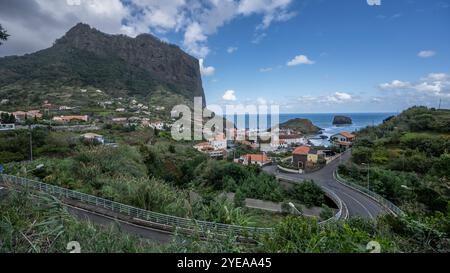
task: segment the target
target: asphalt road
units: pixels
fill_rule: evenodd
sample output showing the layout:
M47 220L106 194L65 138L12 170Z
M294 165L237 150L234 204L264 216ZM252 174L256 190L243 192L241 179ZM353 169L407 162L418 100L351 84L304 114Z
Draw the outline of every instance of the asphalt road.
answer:
M278 171L276 166L270 166L264 167L264 171L270 172L278 177L282 178L284 177L290 180L298 180L299 182L310 179L315 181L318 185L335 193L342 201L348 209L349 217L353 217L357 216L371 219L375 219L380 215L386 212L383 206L371 198L353 189L338 182L334 177L334 172L341 163L349 160L351 155L350 153L345 153L341 159L337 159L322 169L316 172L307 174L300 174L286 173Z
M66 206L69 213L74 216L84 221L89 221L96 224L100 225L107 226L113 225L118 227L122 231L148 239L152 240L156 242L164 244L170 242L172 238L172 234L164 231L153 229L146 227L140 226L126 222L103 215L99 214L79 208L67 205Z

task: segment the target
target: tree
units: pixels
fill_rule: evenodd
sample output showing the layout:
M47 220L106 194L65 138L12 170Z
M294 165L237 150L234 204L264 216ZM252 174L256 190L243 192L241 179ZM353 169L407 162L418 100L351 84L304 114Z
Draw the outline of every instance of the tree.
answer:
M6 41L10 35L9 34L8 35L6 31L2 26L1 24L0 26L0 45L2 45L2 41L1 43L2 39L4 41Z
M300 184L296 184L289 192L290 196L296 200L300 201L300 202L308 207L321 206L325 201L325 195L322 189L316 184L312 181L306 181Z

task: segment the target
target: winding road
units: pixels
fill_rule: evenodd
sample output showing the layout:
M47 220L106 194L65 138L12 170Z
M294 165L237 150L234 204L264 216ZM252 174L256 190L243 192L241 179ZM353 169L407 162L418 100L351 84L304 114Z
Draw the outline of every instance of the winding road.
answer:
M319 185L326 190L334 193L342 202L345 211L341 219L358 216L370 219L375 219L381 214L386 213L385 208L380 204L370 197L337 181L334 176L335 171L341 162L349 161L350 153L346 153L339 159L335 160L320 170L316 172L308 174L301 174L283 173L279 171L276 166L269 166L262 168L267 172L274 174L278 178L300 183L305 180L313 180ZM174 237L171 233L130 223L91 211L65 204L69 213L83 220L88 220L94 223L102 225L116 225L123 231L162 243L167 243ZM0 196L6 189L0 187Z
M334 172L340 164L349 160L351 156L350 152L346 152L340 159L335 160L320 170L309 174L301 174L287 173L278 171L277 166L267 166L262 169L265 171L271 173L282 179L298 181L300 183L305 180L314 180L319 185L325 189L334 193L341 199L345 207L347 208L349 217L354 217L358 216L364 218L375 219L380 215L386 212L385 208L380 204L370 197L337 181L334 176Z

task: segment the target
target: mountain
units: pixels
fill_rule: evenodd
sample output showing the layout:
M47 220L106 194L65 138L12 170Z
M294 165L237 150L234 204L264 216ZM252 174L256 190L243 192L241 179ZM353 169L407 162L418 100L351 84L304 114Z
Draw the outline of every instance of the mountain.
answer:
M296 118L297 119L292 119L285 122L279 125L280 129L290 129L295 131L298 133L306 134L307 135L312 134L316 134L320 133L322 129L316 126L309 120L308 119Z
M92 88L99 89L111 96L135 96L150 99L154 93L163 98L170 95L175 95L188 103L192 104L194 96L201 96L206 104L202 83L198 60L182 51L179 47L163 42L149 34L143 34L133 38L122 35L111 35L103 33L85 24L80 23L71 29L51 47L32 54L0 58L0 99L8 99L14 104L26 102L30 104L39 103L44 99L49 99L57 100L74 96L73 92L77 91L81 88Z

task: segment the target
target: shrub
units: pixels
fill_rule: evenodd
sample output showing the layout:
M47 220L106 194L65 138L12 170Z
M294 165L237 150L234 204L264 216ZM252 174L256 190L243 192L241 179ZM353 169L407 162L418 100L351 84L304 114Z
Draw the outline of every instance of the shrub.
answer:
M309 207L316 206L321 206L325 201L325 194L321 188L316 184L312 181L306 181L299 184L295 184L293 188L289 190L289 195L294 199L299 201L303 204Z

